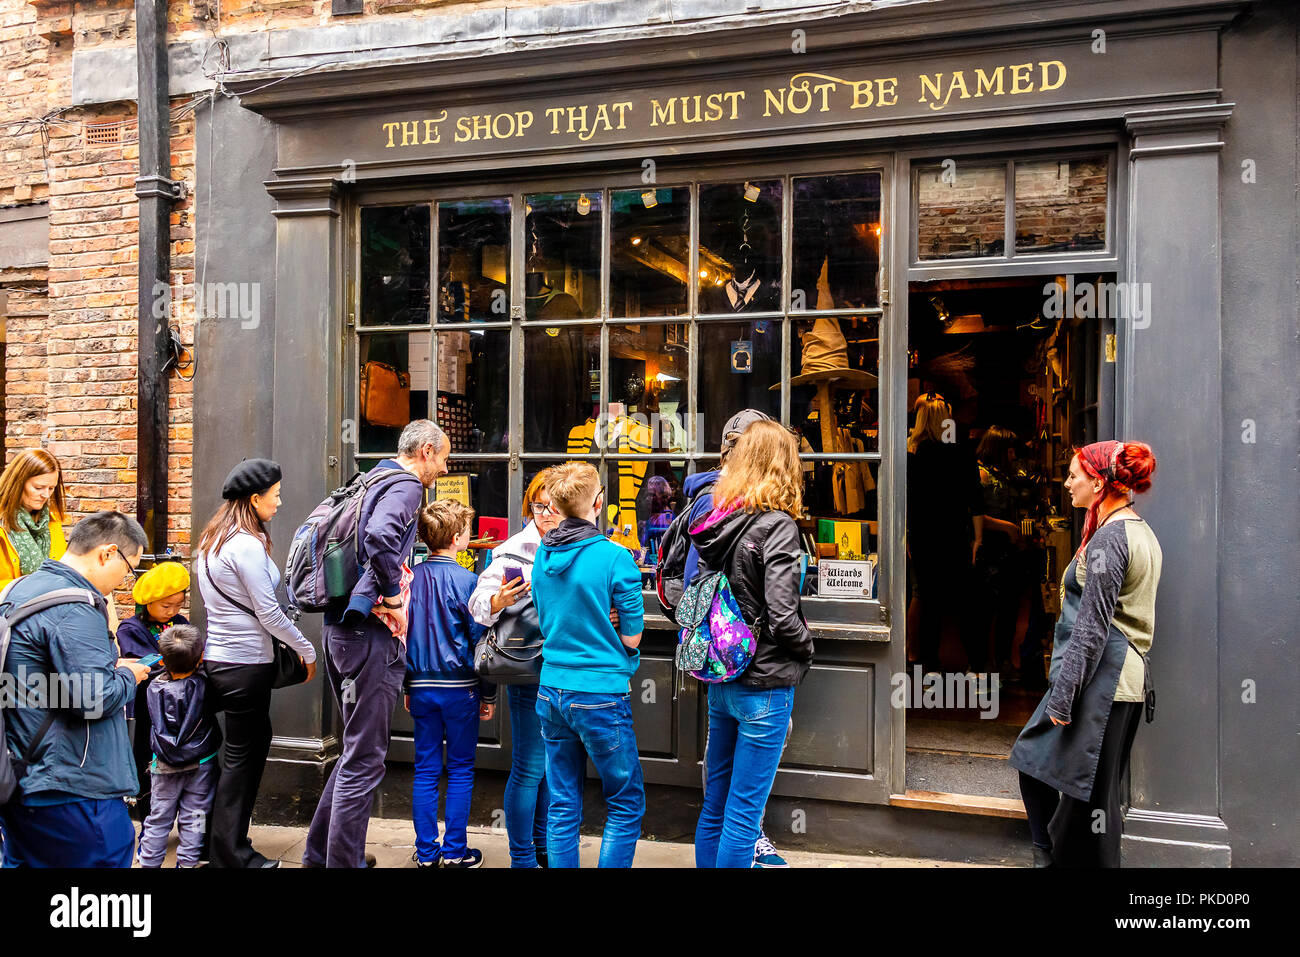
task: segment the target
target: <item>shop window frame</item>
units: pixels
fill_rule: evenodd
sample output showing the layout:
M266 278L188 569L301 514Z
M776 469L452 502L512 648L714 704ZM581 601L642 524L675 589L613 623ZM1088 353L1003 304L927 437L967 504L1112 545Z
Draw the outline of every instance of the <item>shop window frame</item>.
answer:
M608 409L611 398L609 336L611 326L688 324L687 406L698 412L701 326L765 319L781 322L780 421L789 426L793 324L823 316L873 316L880 322L881 340L878 361L881 433L899 426L889 404L888 322L894 215L892 158L889 154L831 153L813 160L730 161L659 169L655 188L688 187L690 272L686 311L683 315L631 317L611 312L612 192L644 186L638 172L592 170L578 175L544 175L438 186L373 187L350 194L346 208L349 244L343 357L350 367L345 374L345 407L358 423L359 370L357 360L360 336L374 332L430 332L430 408L434 410L438 388L437 347L439 334L474 329L511 329L509 382L524 382L524 330L538 323L525 319L526 198L534 193L600 192L602 221L600 314L596 317L546 321L546 326L600 327L600 409ZM880 253L877 268L878 305L872 307L792 310L790 306L793 230L794 179L849 174L872 173L880 177ZM702 184L739 183L750 180L781 180L781 309L731 315L699 312L699 189ZM437 322L439 202L509 197L510 201L509 315L500 321ZM361 208L382 205L419 205L430 204L430 320L426 325L359 325ZM889 501L901 491L905 461L888 462L883 440L874 451L835 454L835 461L879 463L881 493L877 504L877 599L834 599L804 596L804 610L817 635L885 641L889 638L888 599L892 574L905 573L887 537ZM522 526L520 499L531 465L566 460L592 461L607 486L617 462L628 459L682 463L684 476L715 468L718 452L706 450L694 414L686 417L687 449L683 452L620 453L612 449L583 454L525 449L522 441L524 389L516 388L509 397L509 452L456 453L457 462L509 463L509 521L512 532ZM355 467L394 455L396 451L367 452L344 446ZM659 615L648 591L647 616L653 627L670 624ZM827 455L801 452L801 460L823 461Z
M935 277L959 272L963 275L994 271L1004 276L1008 268L1035 273L1061 262L1082 263L1092 270L1115 261L1118 255L1117 194L1119 185L1118 152L1116 142L1103 140L1094 145L1012 152L928 153L909 157L909 226L907 240L907 258L910 278L917 278L916 272ZM1105 243L1101 249L1041 251L1016 249L1015 170L1017 164L1050 161L1060 162L1100 158L1106 161ZM964 166L1004 166L1003 254L999 256L974 256L928 259L921 258L919 246L920 218L920 176L950 160L955 161L959 170Z

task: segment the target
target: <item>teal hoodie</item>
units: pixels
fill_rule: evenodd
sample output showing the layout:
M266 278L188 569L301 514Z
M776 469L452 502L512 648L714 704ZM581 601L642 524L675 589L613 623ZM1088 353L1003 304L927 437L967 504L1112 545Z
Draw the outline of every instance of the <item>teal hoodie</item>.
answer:
M545 536L535 558L532 592L544 638L540 684L563 690L621 694L630 691L630 678L639 665L639 651L623 646L619 634L634 636L643 631L644 608L640 572L629 550L607 539L591 522L569 518ZM617 633L609 619L611 607L619 612L620 625Z

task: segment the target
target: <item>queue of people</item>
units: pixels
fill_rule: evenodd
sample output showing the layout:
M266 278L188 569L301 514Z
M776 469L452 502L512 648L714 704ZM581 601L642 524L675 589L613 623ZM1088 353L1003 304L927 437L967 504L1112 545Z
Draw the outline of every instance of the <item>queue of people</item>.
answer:
M360 579L324 617L324 670L341 719L341 749L313 815L302 863L307 867L373 867L364 850L372 800L384 776L392 712L400 695L414 720L416 751L414 797L417 867L475 868L484 858L466 839L479 723L495 714L497 687L475 669L475 645L502 622L539 631L543 644L536 678L507 684L512 760L504 803L512 867L576 867L587 759L599 774L607 812L599 864L625 868L633 862L646 800L629 699L644 625L641 574L630 552L599 532L605 493L591 464L573 462L545 469L528 484L524 529L501 545L478 577L456 562L470 535L474 511L453 501L423 505L426 490L448 469L449 440L434 422L417 419L402 431L396 456L378 463L385 479L363 495L358 515ZM125 799L142 799L138 863L158 867L171 828L180 832L179 866L255 867L275 867L249 842L249 824L271 741L270 705L283 645L312 680L317 652L275 598L282 576L271 557L270 523L280 505L281 468L265 458L240 462L222 485L223 504L198 538L194 566L207 615L206 636L180 615L191 581L182 565L163 562L134 582L135 615L115 628L106 598L135 574L147 541L138 523L119 512L95 512L64 533L65 509L58 460L37 449L15 457L0 480L0 572L12 572L0 599L0 612L13 621L3 671L54 674L94 685L72 717L31 700L6 710L5 743L17 760L17 792L0 807L5 866L131 866L136 842ZM784 866L763 832L763 814L792 725L795 691L813 662L813 637L800 607L802 470L794 435L761 413L746 409L726 424L720 468L689 484L681 521L689 550L683 605L696 600L705 579L732 604L691 626L716 658L688 669L707 683L708 721L703 804L694 839L699 867ZM1132 510L1131 496L1148 489L1155 458L1144 444L1111 442L1080 449L1066 484L1075 505L1088 510L1083 543L1065 574L1049 689L1013 750L1039 864L1116 864L1120 827L1090 833L1090 811L1119 814L1119 788L1150 681L1145 656L1151 645L1161 551L1153 533ZM979 544L982 523L971 521L963 542L939 541L918 523L911 546L920 587ZM418 535L430 554L414 571L406 563ZM918 418L914 455L925 449L931 424ZM438 791L446 777L445 831L439 834ZM59 601L30 614L31 602L58 591ZM135 710L137 741L127 740L127 709ZM935 651L928 623L922 653Z

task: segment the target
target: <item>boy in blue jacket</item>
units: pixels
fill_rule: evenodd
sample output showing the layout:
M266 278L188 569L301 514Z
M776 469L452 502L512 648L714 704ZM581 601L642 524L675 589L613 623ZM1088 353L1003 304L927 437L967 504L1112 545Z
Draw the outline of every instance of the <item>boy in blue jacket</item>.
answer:
M600 777L607 811L599 859L600 867L631 867L645 809L644 785L630 709L630 677L637 670L644 612L640 573L630 551L604 537L595 524L605 498L595 468L587 463L569 463L555 468L547 485L552 504L565 518L544 537L536 555L531 589L545 639L537 708L546 749L546 771L550 794L547 843L550 867L579 867L579 829L586 758L590 757Z
M404 682L405 703L414 720L415 756L413 815L416 834L415 861L419 867L477 868L482 864L482 851L467 847L467 827L471 800L479 721L491 720L495 711L496 687L476 677L473 665L474 649L485 628L474 621L467 604L478 578L457 562L456 556L469 542L474 511L460 502L446 500L433 502L418 512L418 532L431 557L416 566L410 588L407 645L407 669ZM445 742L447 787L443 842L438 841L438 788L444 769L442 753Z

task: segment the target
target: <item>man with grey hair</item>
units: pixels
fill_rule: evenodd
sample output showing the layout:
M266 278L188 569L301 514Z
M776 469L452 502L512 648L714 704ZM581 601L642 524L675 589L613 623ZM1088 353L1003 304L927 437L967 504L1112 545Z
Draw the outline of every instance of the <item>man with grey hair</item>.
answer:
M405 672L406 596L403 579L416 534L416 516L427 488L448 471L449 441L441 429L429 419L410 421L399 437L397 457L382 459L375 468L410 473L380 480L363 501L358 520L362 573L345 606L326 612L324 622L324 658L327 677L342 718L342 751L327 780L309 830L303 860L306 867L361 867L367 864L364 848L373 796L384 776L391 720Z

